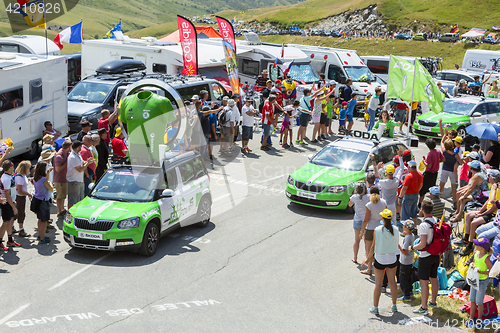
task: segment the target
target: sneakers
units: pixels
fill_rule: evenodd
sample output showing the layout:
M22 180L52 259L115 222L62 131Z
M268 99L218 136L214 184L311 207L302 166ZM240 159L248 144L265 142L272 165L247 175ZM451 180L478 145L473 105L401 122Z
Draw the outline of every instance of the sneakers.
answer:
M386 292L386 287L381 287L381 292L384 293Z
M3 242L0 242L0 251L8 251L9 249L9 248L3 245Z
M13 225L12 228L12 234L14 234L18 233L18 229L17 231Z
M369 309L369 312L375 314L375 315L379 315L379 311L377 307L373 307Z
M30 237L31 235L25 232L23 228L21 231L20 229L18 236L23 237Z
M461 239L455 242L453 242L454 245L462 247L468 246L469 242L463 239Z
M309 145L304 141L300 141L299 144L302 145Z
M285 143L285 144L282 145L282 148L287 149L291 147L289 145Z
M403 296L405 295L402 296L396 299L399 301L407 301L411 300L411 296Z
M280 140L279 143L279 145L283 145L282 140Z
M461 251L459 253L460 256L468 256L471 252L472 254L473 248L468 246Z
M7 243L7 247L20 247L21 245L21 244L14 241L8 241Z
M428 309L424 309L420 306L419 308L414 310L413 313L425 315L429 314L428 313Z
M296 143L300 143L301 141L297 139L298 140L295 140Z
M65 209L56 215L58 216L56 217L60 218L64 218L67 212L67 210Z
M55 229L55 228L52 224L48 223L47 224L47 230L50 229Z
M322 136L320 134L317 139L319 141L323 141L324 140Z
M397 305L393 304L395 305L392 305L391 310L393 313L398 312Z
M44 239L40 240L41 245L42 244L46 244L50 243L50 241L49 237L45 237Z
M290 147L294 147L293 142L291 142L289 146Z
M268 151L271 150L269 147L265 146L261 146L261 148L260 149L264 151Z
M430 307L436 308L437 306L437 302L435 303L433 303L429 301L428 304L429 308Z
M316 139L309 142L313 143L318 143L318 140Z

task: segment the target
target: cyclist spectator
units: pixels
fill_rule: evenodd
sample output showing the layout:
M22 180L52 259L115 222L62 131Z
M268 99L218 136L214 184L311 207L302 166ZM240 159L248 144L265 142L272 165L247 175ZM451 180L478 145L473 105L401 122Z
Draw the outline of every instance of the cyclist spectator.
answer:
M102 118L98 120L98 129L105 129L107 134L105 138L103 139L105 143L109 145L110 141L110 124L114 123L118 117L118 110L120 109L116 108L112 114L110 114L110 111L106 109L101 110L101 116Z
M80 154L82 147L82 143L77 140L72 143L72 150L68 157L67 164L67 175L66 175L68 183L68 210L75 204L80 201L84 198L84 172L88 165L94 162L93 157L90 157L84 162Z
M47 134L53 136L53 141L57 140L61 135L61 132L54 129L53 126L52 122L48 121L47 121L43 123L45 128L42 132L42 137L43 137Z
M2 190L7 202L1 205L1 211L3 222L2 226L0 228L0 243L3 243L3 236L6 232L8 236L7 247L16 247L21 245L13 240L12 235L15 214L16 216L18 212L15 201L14 202L13 194L12 181L13 163L9 160L5 160L2 164L2 168L3 172L0 181L0 189ZM3 244L0 245L0 249L3 248Z
M35 189L31 210L37 214L38 222L38 239L42 245L50 242L50 238L45 236L47 228L47 223L50 217L50 198L53 188L52 184L49 180L49 172L51 171L51 167L47 169L47 162L41 161L35 166L34 175L34 185Z
M96 147L95 147L97 151L98 155L97 165L96 170L96 180L99 180L106 171L108 167L108 160L109 156L108 145L105 140L109 137L107 130L104 128L98 129L98 135L100 136L100 140Z
M26 233L24 229L24 223L26 215L25 211L26 205L26 197L32 198L32 194L28 192L27 185L28 187L28 179L27 177L30 171L31 166L31 162L27 160L20 162L16 169L16 173L14 179L16 186L16 190L17 194L16 199L16 207L18 211L17 218L18 223L19 227L19 231L18 235L21 237L29 237L31 234Z
M83 137L83 144L81 148L80 154L83 160L86 161L91 158L95 161L95 157L94 157L91 149L92 145L92 138L89 134ZM93 181L93 177L95 174L96 165L94 161L87 166L84 172L84 192L86 197L90 193L90 189L88 188L89 184Z
M91 123L88 121L84 121L81 123L82 129L78 134L76 140L81 142L83 141L83 137L90 131L91 127Z
M112 141L112 148L113 154L119 157L126 157L127 155L128 149L123 139L124 139L124 135L122 132L122 128L118 127L115 132L115 136L113 140Z
M64 202L68 194L68 182L66 177L67 171L67 162L71 147L72 142L68 139L63 142L62 147L55 155L53 164L54 166L54 186L56 190L56 195L57 217L62 218L66 215L66 211L64 207Z
M255 84L256 86L265 87L268 80L268 70L263 69L262 74L258 76L258 77Z

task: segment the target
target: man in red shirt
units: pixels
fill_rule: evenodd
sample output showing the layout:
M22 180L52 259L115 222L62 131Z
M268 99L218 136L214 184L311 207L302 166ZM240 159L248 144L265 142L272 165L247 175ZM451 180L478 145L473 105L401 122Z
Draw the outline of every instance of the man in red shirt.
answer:
M271 149L268 145L267 140L271 133L271 127L274 122L274 108L276 104L276 95L271 94L264 104L262 111L262 115L263 135L262 141L261 150L267 151Z
M93 180L96 168L96 163L94 162L87 166L87 167L84 171L84 192L87 197L90 192L89 185ZM83 161L87 161L88 159L93 158L91 147L93 143L91 135L86 135L83 139L83 144L80 153Z
M423 182L423 175L417 170L417 166L416 161L412 160L408 162L409 173L405 178L403 182L403 187L400 193L399 198L401 205L401 220L405 220L412 219L416 226L418 214L418 202L419 192L422 186Z
M120 127L118 127L115 132L115 136L112 141L112 146L113 154L119 157L126 157L126 156L128 149L123 140L124 136Z
M101 111L101 114L102 118L98 120L98 129L104 128L108 132L107 137L104 141L108 144L110 143L110 124L113 124L116 120L118 116L118 107L111 115L109 111L110 110L104 109Z

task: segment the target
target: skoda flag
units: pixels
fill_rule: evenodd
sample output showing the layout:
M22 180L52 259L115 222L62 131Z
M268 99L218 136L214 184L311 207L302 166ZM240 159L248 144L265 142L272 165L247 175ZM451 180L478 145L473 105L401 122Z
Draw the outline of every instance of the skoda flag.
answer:
M443 103L442 105L443 96L434 80L427 70L420 62L417 58L416 61L416 73L413 100L421 102L428 102L430 110L437 114L443 112Z
M414 72L414 65L408 61L402 58L395 56L391 55L389 72L388 87L387 89L386 98L400 98L405 101L409 103L411 101L412 93L413 82Z

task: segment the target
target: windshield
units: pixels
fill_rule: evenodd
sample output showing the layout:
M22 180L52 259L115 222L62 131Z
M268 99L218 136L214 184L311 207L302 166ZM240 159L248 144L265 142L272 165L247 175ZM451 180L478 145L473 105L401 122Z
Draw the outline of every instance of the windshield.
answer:
M354 81L361 82L371 82L375 80L375 79L369 69L365 66L344 66L344 68L349 78L350 78Z
M147 173L128 170L121 170L117 171L111 170L104 174L101 180L96 185L92 191L90 196L97 199L133 202L146 202L152 200L157 187L159 178L162 173Z
M300 81L298 82L303 81L306 83L313 83L319 80L319 77L312 67L310 63L306 64L292 64L292 65L290 69L289 74L293 80Z
M468 115L476 104L475 102L472 102L457 100L448 99L448 100L443 101L443 112L461 115Z
M103 102L113 86L112 84L92 82L88 82L82 81L75 85L75 86L71 91L68 96L68 101L78 101L92 103L103 103Z
M355 149L351 149L347 147L343 146L327 146L312 158L310 162L317 165L331 167L339 169L357 171L362 170L369 153L368 151L362 151Z

